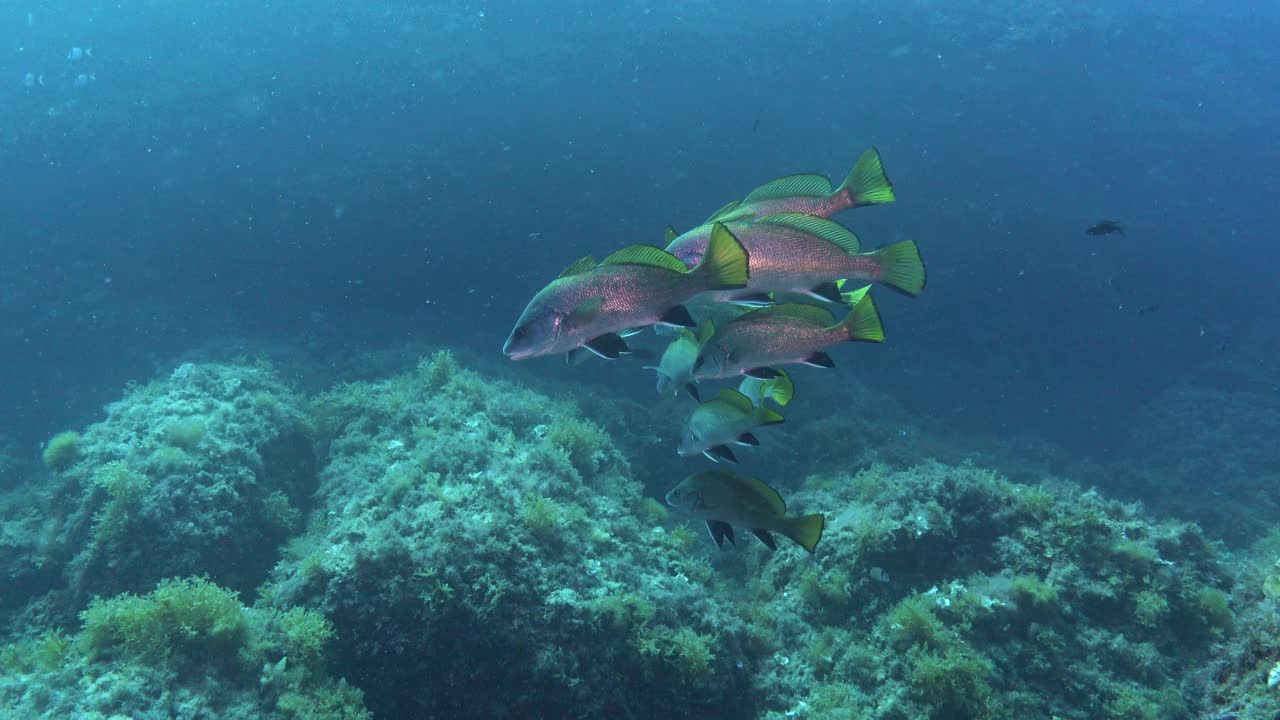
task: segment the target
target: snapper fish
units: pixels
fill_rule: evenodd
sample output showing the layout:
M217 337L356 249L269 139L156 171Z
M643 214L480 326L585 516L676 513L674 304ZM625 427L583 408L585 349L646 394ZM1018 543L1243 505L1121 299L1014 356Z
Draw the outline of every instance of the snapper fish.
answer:
M828 177L818 174L799 174L779 178L755 189L743 200L729 203L711 216L707 222L753 219L779 213L799 213L828 219L845 210L870 205L892 202L896 199L892 184L884 170L878 149L870 148L864 152L852 170L839 187L833 187Z
M678 335L665 349L657 366L645 366L645 369L655 370L657 374L657 390L660 395L670 396L677 395L682 387L696 400L701 400L692 378L692 366L697 357L702 343L709 339L711 325L704 323L697 334L687 328L681 328Z
M823 348L844 341L882 342L885 336L881 319L870 295L869 286L847 294L852 306L845 318L838 321L826 308L804 304L780 304L751 311L715 331L701 350L692 370L695 380L732 377L745 375L766 379L776 378L780 372L770 366L797 363L826 368L834 367L834 362Z
M845 227L831 220L797 213L780 213L749 220L727 220L697 227L671 240L665 249L691 267L699 262L714 229L722 225L742 243L751 256L751 278L745 290L713 293L710 297L717 301L765 304L770 293L799 293L830 302L840 302L840 293L834 284L841 279L880 284L910 296L920 295L926 283L926 271L916 241L904 240L868 253L862 253L859 239Z
M778 492L764 482L754 478L715 470L690 475L665 495L666 504L678 513L705 521L713 541L723 550L725 540L736 545L733 526L746 528L771 550L778 550L772 533L777 533L792 540L812 554L821 539L825 525L825 516L819 513L795 517L786 516L786 503Z
M587 256L570 265L554 280L536 294L523 311L502 350L513 360L584 349L611 360L631 351L619 332L649 325L662 324L690 327L695 323L682 304L701 292L745 287L749 279L748 253L728 231L713 234L705 258L692 268L657 247L637 244L617 251L598 264Z
M728 446L734 444L757 447L761 442L751 431L758 427L783 423L784 419L781 414L765 406L757 406L745 395L733 389L723 389L713 398L695 408L686 423L677 452L684 458L701 453L714 462L728 461L735 464L738 460Z

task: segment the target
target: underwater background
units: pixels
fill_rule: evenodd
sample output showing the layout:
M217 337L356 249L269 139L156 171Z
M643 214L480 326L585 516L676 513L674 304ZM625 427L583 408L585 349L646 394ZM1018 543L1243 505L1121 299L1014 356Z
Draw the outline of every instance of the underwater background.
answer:
M536 2L14 2L0 9L0 601L0 716L19 718L1214 718L1280 718L1280 253L1274 244L1280 124L1280 9L1263 3L1171 2ZM699 524L670 514L661 500L684 476L716 466L674 452L691 398L658 397L646 359L508 361L501 347L526 301L572 261L695 226L719 206L780 175L815 171L839 180L869 146L880 150L897 202L838 215L870 248L914 238L928 266L928 289L916 299L876 290L887 342L832 348L835 369L795 367L796 397L738 468L769 482L795 510L827 515L817 552L745 541L718 551ZM633 341L656 355L667 340L646 332ZM1105 218L1124 232L1085 234Z

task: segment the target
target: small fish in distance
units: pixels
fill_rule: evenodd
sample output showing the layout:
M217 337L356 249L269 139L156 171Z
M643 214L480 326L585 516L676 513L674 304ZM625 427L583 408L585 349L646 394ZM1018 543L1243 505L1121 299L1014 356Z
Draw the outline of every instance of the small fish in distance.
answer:
M1119 222L1112 220L1102 220L1086 229L1085 234L1092 236L1099 236L1117 233L1123 236L1125 235L1124 228Z
M812 554L821 538L825 524L825 516L817 513L798 517L786 517L786 504L778 492L759 479L714 470L690 475L665 496L666 504L679 514L704 520L714 542L723 550L725 540L735 545L733 526L746 528L771 550L777 550L777 545L771 533L775 532L792 540Z

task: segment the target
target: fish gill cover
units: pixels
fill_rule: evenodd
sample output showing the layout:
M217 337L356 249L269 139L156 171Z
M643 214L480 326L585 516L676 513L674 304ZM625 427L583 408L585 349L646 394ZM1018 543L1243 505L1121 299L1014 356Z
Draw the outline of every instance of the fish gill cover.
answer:
M1280 715L1280 478L1273 441L1280 424L1275 219L1280 15L1266 4L988 1L822 4L621 2L103 3L10 3L0 24L0 193L0 718L310 719L534 717L920 719L1002 718L1272 720ZM737 388L732 407L767 424L726 427L706 456L676 452L695 403ZM526 333L551 333L559 357L508 363L497 352L527 300L556 281L557 302L532 306Z

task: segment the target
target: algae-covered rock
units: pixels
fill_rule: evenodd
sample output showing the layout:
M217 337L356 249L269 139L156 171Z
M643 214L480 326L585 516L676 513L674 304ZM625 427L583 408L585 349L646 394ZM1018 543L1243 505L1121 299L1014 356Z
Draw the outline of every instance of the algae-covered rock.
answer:
M4 553L10 576L33 579L20 585L24 595L7 599L19 604L47 594L30 609L45 622L65 624L93 595L143 590L172 575L206 574L222 584L247 592L260 583L274 561L274 550L298 524L312 488L314 456L300 402L269 367L254 365L184 364L162 380L129 389L122 399L106 407L106 418L77 433L60 435L46 447L46 463L57 473L22 493L24 505L12 504L3 520L13 552ZM54 567L61 577L48 577Z
M750 716L740 621L705 562L689 550L689 535L652 524L656 514L607 434L564 403L456 367L450 355L440 353L413 373L381 382L344 385L318 398L315 405L327 438L328 453L306 536L294 542L262 592L265 602L283 607L300 605L322 611L337 627L342 660L376 712L384 717L694 717L716 709L732 717Z
M1137 507L1107 500L1062 482L1051 488L1017 485L981 468L926 463L904 471L877 465L854 476L813 477L788 501L830 514L820 551L811 559L779 553L751 570L766 609L755 611L751 636L766 639L768 649L791 656L786 669L754 678L774 700L776 716L831 717L833 695L877 718L1052 717L1064 718L1187 717L1200 696L1180 687L1226 635L1232 612L1222 601L1230 581L1219 551L1191 524L1153 521ZM797 629L785 610L797 608L808 631ZM803 637L813 638L798 653L797 645Z
M150 593L96 599L82 615L84 627L74 636L55 631L0 647L0 712L6 717L36 718L179 717L191 720L261 719L298 720L371 720L359 690L329 675L324 666L326 649L332 637L332 627L319 613L298 609L287 611L243 607L234 593L197 577L163 581Z

